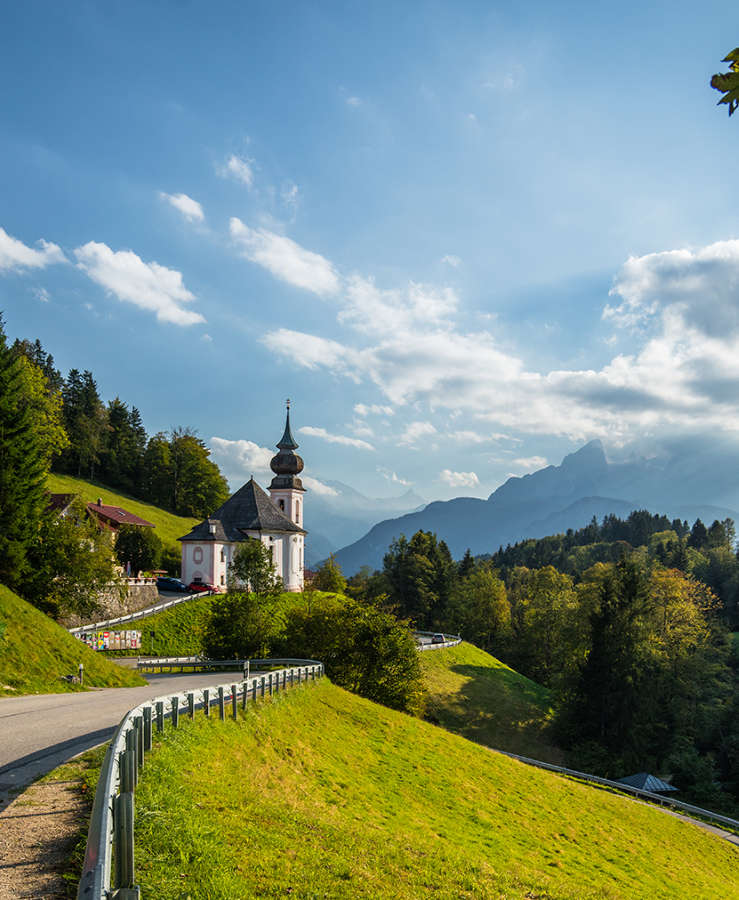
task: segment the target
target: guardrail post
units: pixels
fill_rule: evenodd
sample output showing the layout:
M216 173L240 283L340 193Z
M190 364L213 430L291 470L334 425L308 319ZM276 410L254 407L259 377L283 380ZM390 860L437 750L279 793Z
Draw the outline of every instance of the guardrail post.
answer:
M234 721L237 717L237 687L234 683L231 686L231 696L232 710L232 714Z
M252 687L253 701L256 702L257 694L257 679L255 678L252 683Z
M174 728L177 728L179 723L179 698L175 696L171 697L172 717L172 723Z
M265 696L266 679L265 676L261 676L260 683L261 693L261 697L264 698Z
M137 772L135 759L135 755L131 750L120 751L118 758L121 792L131 792L135 789Z
M115 797L113 802L115 865L115 882L117 890L115 896L121 900L137 900L140 896L139 888L134 883L134 795L131 791L122 793Z
M287 689L287 670L283 670L283 689Z
M187 696L188 706L188 712L190 719L194 719L194 705L195 707L194 698L194 693L190 692Z
M143 719L140 715L134 718L134 729L136 740L136 746L137 764L139 768L143 767L144 761L144 744L143 723Z
M268 678L268 692L271 697L273 693L273 676L271 672L270 671Z
M126 734L125 740L126 748L125 752L127 756L126 763L130 767L132 790L137 786L138 780L138 763L137 737L134 729L132 727Z
M242 709L246 710L247 703L248 689L248 685L246 681L244 681L242 686L243 686Z
M225 720L224 692L224 688L219 686L218 691L218 700L219 716L220 720Z
M160 734L163 731L164 727L163 704L162 700L155 703L156 716L157 730Z
M152 747L152 711L151 707L144 707L143 712L144 736L144 750L147 752L151 751Z
M206 717L209 716L210 710L210 693L209 689L203 689L203 695L204 713Z

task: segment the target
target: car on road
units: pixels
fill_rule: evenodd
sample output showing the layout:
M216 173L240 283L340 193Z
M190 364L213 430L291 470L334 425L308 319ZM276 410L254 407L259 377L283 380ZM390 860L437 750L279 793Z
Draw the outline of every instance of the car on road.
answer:
M163 591L187 593L191 592L187 585L186 585L180 580L173 577L163 576L157 578L157 588L159 591Z
M435 633L431 639L431 643L434 644L445 643L446 641L444 634L440 633Z
M206 592L210 591L213 592L219 590L214 586L204 582L193 582L188 586L189 592Z

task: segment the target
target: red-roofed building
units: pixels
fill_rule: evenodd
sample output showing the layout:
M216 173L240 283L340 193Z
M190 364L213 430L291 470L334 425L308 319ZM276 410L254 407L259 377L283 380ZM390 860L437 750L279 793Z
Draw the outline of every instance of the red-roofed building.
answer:
M129 525L141 527L155 527L154 524L118 506L103 504L100 497L96 502L87 502L86 506L88 513L102 530L117 532L122 525ZM58 511L62 515L66 516L75 494L50 494L48 508Z

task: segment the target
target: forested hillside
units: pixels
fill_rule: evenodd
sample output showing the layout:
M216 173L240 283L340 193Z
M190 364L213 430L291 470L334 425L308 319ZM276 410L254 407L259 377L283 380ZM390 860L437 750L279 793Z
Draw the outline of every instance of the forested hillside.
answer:
M523 543L500 551L492 558L475 558L469 553L455 563L444 541L425 531L397 539L387 550L382 571L363 571L348 580L347 591L363 603L383 605L425 629L454 631L551 691L554 734L572 766L616 778L644 770L671 776L685 799L733 814L739 813L739 661L730 641L729 623L735 621L737 564L732 521L692 525L637 511L622 521L612 516L581 531Z

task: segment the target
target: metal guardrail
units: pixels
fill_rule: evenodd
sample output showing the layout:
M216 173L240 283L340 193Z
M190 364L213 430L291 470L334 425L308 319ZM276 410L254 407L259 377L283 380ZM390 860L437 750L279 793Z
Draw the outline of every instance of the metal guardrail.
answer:
M206 596L214 596L216 592L207 591L203 592L196 592L171 599L155 605L126 615L68 629L70 633L75 635L107 628L111 626L147 617L161 611L191 600Z
M298 665L251 677L241 682L181 692L173 696L160 696L129 710L122 719L109 745L101 770L92 810L82 874L77 893L78 900L140 900L140 888L136 885L133 835L134 819L134 793L145 754L152 749L152 730L163 731L166 717L170 719L173 727L178 728L180 713L193 718L196 709L202 708L206 716L210 715L212 704L217 706L219 718L224 721L228 703L233 719L237 717L240 696L242 709L246 708L249 699L255 702L258 696L263 698L309 680L314 681L324 675L323 663L313 660L294 660ZM273 659L261 663L277 663Z
M417 641L417 649L419 652L423 651L441 649L455 646L462 642L461 636L444 633L445 642L430 642ZM413 633L415 638L432 637L437 634L443 634L440 632L436 632L414 631Z
M739 832L739 821L687 803L615 781L589 774L500 750L497 752L527 764L563 775L631 794L640 799L663 806L668 806L728 827Z

